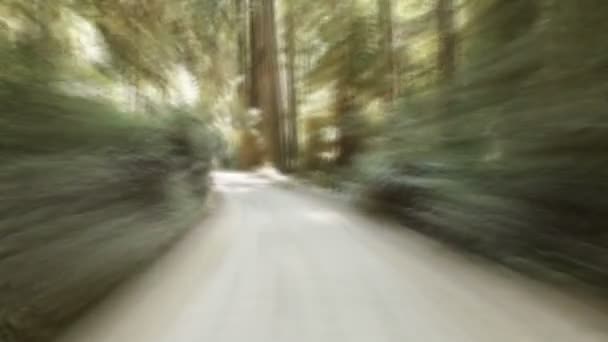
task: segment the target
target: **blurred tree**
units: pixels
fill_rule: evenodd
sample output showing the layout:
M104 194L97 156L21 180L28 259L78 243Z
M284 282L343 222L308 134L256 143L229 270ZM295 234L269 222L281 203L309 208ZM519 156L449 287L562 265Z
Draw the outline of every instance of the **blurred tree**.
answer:
M456 45L454 17L454 5L453 0L437 0L436 10L437 22L437 30L439 42L438 54L438 58L437 62L438 68L442 82L448 82L453 76L455 71Z
M313 69L308 76L313 84L322 85L332 84L334 101L333 107L339 132L339 153L336 164L343 166L349 165L353 157L361 147L360 124L361 120L360 115L361 108L364 103L373 99L381 92L377 91L379 84L384 84L382 79L377 78L375 72L378 65L377 58L381 52L378 46L377 21L373 12L366 11L353 0L336 3L328 3L331 16L326 18L319 26L319 35L324 44L324 50Z
M250 52L248 40L249 9L249 0L234 0L235 8L235 23L237 35L236 43L237 45L237 60L239 83L238 93L240 102L243 107L244 108L248 106L250 101L248 97L251 95L251 85L249 69L250 67L249 54Z
M280 83L275 16L274 0L251 0L250 38L251 42L251 87L250 106L261 110L263 116L262 125L266 140L265 147L269 161L280 169L285 169L285 162L283 158L283 139L282 120L283 116L282 93Z
M287 87L287 102L288 102L286 119L287 123L287 129L286 150L288 151L286 161L286 168L292 172L297 166L297 156L299 152L298 147L298 99L296 85L298 81L296 78L297 74L296 69L297 49L296 44L296 12L297 8L294 0L287 0L285 15L285 27L286 55L287 61L286 65Z
M396 97L399 92L398 75L396 67L396 56L394 47L393 26L393 7L392 0L377 0L378 5L378 24L380 27L380 41L381 57L380 62L384 64L384 71L380 74L385 76L384 84L380 84L383 88L384 97L388 102L392 102Z

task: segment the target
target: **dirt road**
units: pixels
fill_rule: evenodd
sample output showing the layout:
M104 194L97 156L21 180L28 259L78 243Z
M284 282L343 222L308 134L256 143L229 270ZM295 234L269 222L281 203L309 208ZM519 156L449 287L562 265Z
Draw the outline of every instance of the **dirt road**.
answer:
M60 342L435 342L527 342L531 341L564 342L608 342L608 318L604 313L551 289L494 267L462 257L414 233L369 219L331 199L304 191L283 189L273 185L264 177L234 173L217 173L215 179L221 200L215 214L191 233L164 258L139 278L119 291L73 327Z

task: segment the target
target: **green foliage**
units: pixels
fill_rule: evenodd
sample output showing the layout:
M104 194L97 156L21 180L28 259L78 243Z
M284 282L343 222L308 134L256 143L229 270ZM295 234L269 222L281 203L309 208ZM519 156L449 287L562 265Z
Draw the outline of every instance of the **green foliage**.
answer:
M469 8L471 20L465 26L460 44L465 57L458 69L455 78L448 86L442 85L415 94L403 102L387 123L380 147L359 161L359 181L365 185L366 194L381 202L383 206L410 222L410 226L536 275L562 280L566 278L604 289L608 283L608 241L605 228L606 216L607 143L605 94L608 89L608 78L598 71L608 65L608 53L597 43L605 37L606 22L600 19L607 8L603 3L588 1L560 5L541 1L509 1L493 0L476 3Z
M0 137L0 199L3 203L0 218L0 283L0 340L5 341L48 341L60 327L144 263L149 261L197 219L203 199L207 193L207 177L213 145L205 125L182 113L173 113L165 119L155 120L133 114L121 113L110 107L81 98L71 97L37 84L4 82L0 95L2 126Z
M59 27L50 32L40 31L54 26L35 8L59 11L64 2L48 8L42 2L13 7L11 19L23 21L22 31L0 32L0 58L5 66L0 72L0 225L0 341L49 341L81 312L157 256L200 217L202 204L208 192L208 176L212 156L219 146L217 135L209 130L209 124L190 112L166 109L154 117L147 113L127 113L108 104L81 96L68 95L64 89L76 87L83 75L77 76L80 65L70 66L70 55L61 51L70 44L62 44L65 32Z

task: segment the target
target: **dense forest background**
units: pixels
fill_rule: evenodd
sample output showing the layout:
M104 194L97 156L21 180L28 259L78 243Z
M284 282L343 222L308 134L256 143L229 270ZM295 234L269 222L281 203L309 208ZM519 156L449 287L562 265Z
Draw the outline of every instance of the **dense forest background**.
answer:
M236 27L239 85L235 94L247 111L233 111L232 161L244 169L268 160L281 170L295 172L322 185L353 192L369 204L392 213L416 229L537 276L605 288L607 281L607 239L604 228L606 200L605 139L607 56L601 40L607 6L601 1L488 0L370 1L252 1L236 3Z
M608 57L606 46L608 2L598 0L342 0L4 0L0 2L0 202L0 341L45 341L106 291L155 255L200 215L199 205L207 195L207 175L212 165L247 170L269 164L280 170L358 196L367 204L392 214L413 228L542 278L604 290L608 284L608 236L605 229L608 185L607 129Z

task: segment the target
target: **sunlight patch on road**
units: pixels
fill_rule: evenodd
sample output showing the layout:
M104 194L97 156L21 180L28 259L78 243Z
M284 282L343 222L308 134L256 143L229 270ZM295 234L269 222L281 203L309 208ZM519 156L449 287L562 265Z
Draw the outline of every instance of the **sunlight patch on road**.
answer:
M341 216L337 213L336 212L324 209L315 209L317 210L313 210L305 212L304 215L308 218L316 221L323 222L329 222L336 221L341 219Z
M215 189L220 192L235 193L245 193L253 191L273 183L273 180L255 174L242 172L224 171L216 171L211 173L211 177Z

